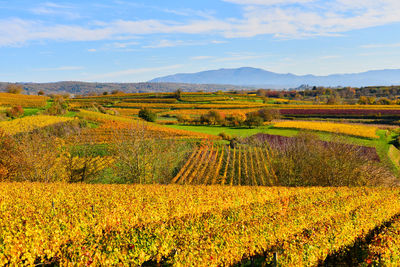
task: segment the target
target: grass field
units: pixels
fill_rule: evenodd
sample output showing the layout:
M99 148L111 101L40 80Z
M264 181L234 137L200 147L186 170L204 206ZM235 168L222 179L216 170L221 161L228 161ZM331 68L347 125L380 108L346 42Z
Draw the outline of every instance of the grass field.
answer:
M300 130L288 129L275 129L270 126L263 126L255 128L242 127L240 128L231 127L217 126L202 126L180 125L165 125L170 128L187 130L195 132L205 133L213 135L217 135L223 132L232 136L245 137L253 135L259 133L264 133L274 135L291 136L295 136Z

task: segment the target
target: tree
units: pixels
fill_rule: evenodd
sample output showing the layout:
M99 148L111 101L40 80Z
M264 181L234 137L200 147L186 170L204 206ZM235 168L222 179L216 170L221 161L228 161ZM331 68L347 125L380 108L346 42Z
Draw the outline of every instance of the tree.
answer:
M360 96L358 103L359 104L363 105L367 105L368 104L368 100L366 96Z
M255 126L255 127L263 125L263 118L259 116L260 115L256 112L252 112L247 114L246 115L246 121L245 119L244 124L250 128Z
M245 120L246 120L246 116L244 114L240 113L232 113L234 114L227 115L225 119L225 124L229 126L235 126L233 127L242 126Z
M111 93L112 95L123 94L123 92L119 90L113 90Z
M7 84L6 91L7 93L18 94L22 93L23 89L22 85L14 84L9 84L8 86Z
M184 124L192 122L192 120L190 116L188 115L182 114L184 115L177 115L176 117L178 122L182 124Z
M280 111L277 109L267 108L269 109L265 108L264 109L260 109L258 112L258 114L264 121L268 121L269 122L273 120L280 119Z
M206 114L201 115L200 120L201 123L204 124L214 125L219 124L223 124L224 122L224 116L219 112L215 110L211 110Z
M67 113L68 108L68 104L64 99L62 96L58 95L56 96L54 96L53 103L47 110L47 114L52 115L62 115Z
M174 93L174 98L178 99L176 100L181 100L181 93L182 93L181 89L177 89Z
M390 105L392 103L390 99L384 97L379 99L376 101L376 104L381 105Z
M155 122L157 118L157 114L150 110L151 109L146 108L142 108L139 112L138 116L143 119L150 122Z
M45 94L43 90L40 90L40 92L39 90L37 94L40 96L43 96Z

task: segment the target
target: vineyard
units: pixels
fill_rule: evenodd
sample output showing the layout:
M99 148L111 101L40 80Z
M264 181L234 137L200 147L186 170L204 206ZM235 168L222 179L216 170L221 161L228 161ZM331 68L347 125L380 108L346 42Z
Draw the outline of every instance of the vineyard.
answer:
M18 133L29 132L39 128L60 123L64 123L73 120L73 118L62 117L56 116L41 115L37 116L33 116L21 118L10 121L6 121L0 122L0 127L5 133L13 135Z
M139 265L144 263L159 262L176 265L197 266L202 265L215 266L239 263L251 258L262 256L268 262L273 262L273 255L277 253L280 265L315 265L323 262L328 255L340 252L371 231L395 217L400 211L400 193L398 189L346 188L291 188L196 186L85 185L45 184L6 184L1 186L0 224L2 228L1 235L0 265L62 264L95 265L126 264ZM383 259L395 248L395 243L379 242L376 237L371 245L371 253L379 253ZM388 240L395 234L395 224L380 234L381 240Z
M12 106L33 107L42 107L46 105L48 98L49 97L42 96L26 95L16 94L4 93L0 93L0 106Z
M379 138L376 133L378 129L374 127L363 125L355 125L336 123L321 122L303 121L285 121L274 124L274 127L279 128L294 128L320 131L337 133L363 137L370 138Z
M188 160L172 181L174 183L184 184L237 185L277 185L277 178L271 165L270 152L269 148L239 146L232 149L230 146L226 147L221 147L217 146L212 143L203 145L193 151Z
M98 142L108 142L112 141L117 132L119 134L127 135L135 129L141 130L141 131L145 130L148 136L157 136L157 138L169 138L167 137L184 138L209 139L219 139L215 136L182 130L169 128L153 123L142 121L129 117L116 116L84 110L80 110L79 116L85 119L95 121L101 124L99 128L89 129L82 134L88 136L88 139Z
M117 94L70 98L37 98L45 102L29 102L30 96L12 96L8 103L0 101L0 266L124 265L145 266L314 266L353 266L396 265L400 258L400 191L398 187L400 130L395 125L400 108L394 105L313 105L309 102L290 99L261 97L253 93L169 93ZM19 116L9 116L9 109L24 97L27 109ZM154 114L156 120L147 120L143 115L144 110ZM391 118L393 125L385 124ZM302 115L309 119L298 120Z

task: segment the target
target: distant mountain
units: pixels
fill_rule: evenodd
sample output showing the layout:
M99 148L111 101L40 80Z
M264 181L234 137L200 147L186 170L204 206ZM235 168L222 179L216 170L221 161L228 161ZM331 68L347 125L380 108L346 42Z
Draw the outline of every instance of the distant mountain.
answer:
M181 83L204 84L228 84L244 86L252 86L266 88L282 88L297 87L301 85L307 84L311 86L329 86L333 87L340 86L352 86L356 87L369 86L397 85L400 84L400 69L396 69L376 70L359 73L349 74L336 74L324 76L307 75L281 74L272 72L257 68L245 67L240 68L230 69L209 70L196 73L182 73L153 79L149 82L166 82Z
M140 83L98 83L90 82L68 81L62 81L64 82L42 83L17 83L23 86L24 90L29 94L35 94L41 90L47 93L68 93L76 95L81 95L91 93L96 93L111 92L115 90L122 91L128 93L161 92L172 92L180 89L185 92L208 91L246 90L254 90L254 87L217 84L195 84L173 83L150 83L146 82ZM0 82L0 92L4 91L9 83L5 82Z

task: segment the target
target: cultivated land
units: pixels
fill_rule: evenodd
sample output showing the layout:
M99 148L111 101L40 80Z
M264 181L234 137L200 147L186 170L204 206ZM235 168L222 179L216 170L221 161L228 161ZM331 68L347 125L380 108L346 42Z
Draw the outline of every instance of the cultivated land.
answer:
M70 98L66 96L28 96L20 94L0 93L0 226L0 265L7 265L142 265L212 266L277 264L282 266L295 265L396 265L399 258L399 243L400 190L398 186L399 164L400 107L394 97L386 104L364 104L362 96L343 97L340 104L321 104L331 101L330 95L324 93L327 99L316 98L305 92L275 95L258 91L240 92L188 93L177 91L170 93L111 94Z

